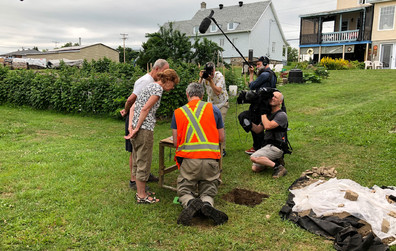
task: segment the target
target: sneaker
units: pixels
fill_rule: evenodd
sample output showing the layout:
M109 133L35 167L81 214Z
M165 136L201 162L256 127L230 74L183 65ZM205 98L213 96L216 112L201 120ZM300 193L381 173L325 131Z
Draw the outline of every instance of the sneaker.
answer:
M223 149L222 157L225 157L226 155L226 151L227 150Z
M191 200L190 200L187 207L183 209L177 220L177 223L182 225L187 226L191 225L191 222L194 215L202 208L203 204L203 203L200 198L196 198Z
M151 172L147 181L148 182L158 182L159 180L159 178L155 176L154 176Z
M215 208L208 203L204 203L204 204L202 207L201 212L206 216L214 220L215 224L216 225L220 225L226 223L228 220L228 216L223 212Z
M253 154L256 150L252 147L252 148L249 149L244 152L249 155Z
M286 175L287 173L287 171L285 167L281 165L277 165L279 166L274 167L274 171L272 177L276 179Z

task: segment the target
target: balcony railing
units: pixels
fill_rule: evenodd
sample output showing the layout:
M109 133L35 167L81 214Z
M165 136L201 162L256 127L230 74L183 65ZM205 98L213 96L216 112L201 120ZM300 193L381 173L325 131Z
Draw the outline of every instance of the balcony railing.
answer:
M348 31L336 32L326 33L322 33L322 43L344 42L347 41L357 41L359 36L359 30L352 30Z

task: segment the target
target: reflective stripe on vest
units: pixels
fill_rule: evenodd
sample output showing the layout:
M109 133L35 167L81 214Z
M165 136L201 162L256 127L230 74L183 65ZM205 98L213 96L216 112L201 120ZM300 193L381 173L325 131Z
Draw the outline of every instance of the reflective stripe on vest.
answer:
M178 150L186 152L208 151L212 151L216 152L220 151L219 144L215 143L208 142L208 140L204 132L204 131L199 122L201 119L204 111L206 107L207 103L199 101L196 109L194 114L188 104L182 107L181 106L181 110L184 114L189 122L188 128L186 131L185 142L178 146ZM198 142L190 143L194 135L196 135Z

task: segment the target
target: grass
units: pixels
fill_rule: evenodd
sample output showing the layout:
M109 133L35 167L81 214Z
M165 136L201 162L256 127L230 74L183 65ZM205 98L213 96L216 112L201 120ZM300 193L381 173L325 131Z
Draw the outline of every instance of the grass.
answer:
M49 111L39 111L24 107L0 106L0 249L22 250L83 249L200 250L333 250L332 242L304 230L290 222L281 220L277 214L287 199L289 186L304 170L317 166L331 166L337 169L339 178L351 179L367 187L375 185L396 185L395 157L396 153L396 134L389 131L396 131L396 89L395 85L396 71L384 70L354 70L350 71L331 71L330 78L319 84L290 84L278 88L284 93L290 122L289 138L294 149L293 154L285 158L288 175L278 180L272 180L270 171L257 174L251 172L251 164L244 150L252 146L251 137L243 131L236 121L237 114L243 111L247 106L236 106L234 98L226 119L227 151L222 174L223 183L215 200L216 206L229 215L229 222L222 226L214 227L206 221L190 228L175 224L182 207L171 203L176 193L166 189L159 189L156 183L150 185L162 201L157 205L136 205L134 194L128 187L128 153L124 152L123 122L107 118L60 114ZM271 195L264 202L253 208L222 201L221 196L236 187L248 189ZM155 142L172 135L169 121L160 121L155 128ZM154 173L158 173L158 145L155 143L152 167ZM177 172L166 175L166 183L175 184ZM171 163L172 158L167 156L167 163Z

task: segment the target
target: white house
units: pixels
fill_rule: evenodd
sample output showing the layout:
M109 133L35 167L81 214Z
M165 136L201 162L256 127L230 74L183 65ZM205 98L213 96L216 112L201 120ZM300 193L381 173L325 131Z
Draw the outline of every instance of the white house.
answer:
M216 43L224 49L223 56L224 60L228 63L235 63L243 61L239 54L213 22L205 34L199 33L199 27L203 19L209 15L212 9L214 12L213 17L235 46L247 59L249 55L249 50L253 50L253 56L257 58L264 55L268 57L274 62L286 62L287 58L287 48L288 44L282 30L272 2L270 0L246 4L241 1L236 5L230 6L224 6L221 3L218 8L207 9L205 1L201 3L201 7L191 20L173 22L173 28L187 35L193 43L196 37L201 38L205 37L210 40Z

